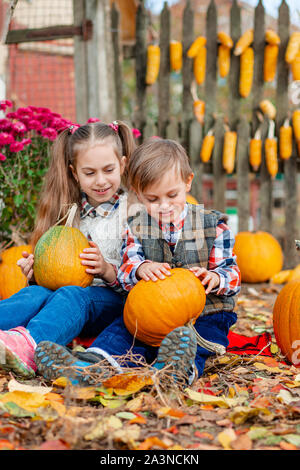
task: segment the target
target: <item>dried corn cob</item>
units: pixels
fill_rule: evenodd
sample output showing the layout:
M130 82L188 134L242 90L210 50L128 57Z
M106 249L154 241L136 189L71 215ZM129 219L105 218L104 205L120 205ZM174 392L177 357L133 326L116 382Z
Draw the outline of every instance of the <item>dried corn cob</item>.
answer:
M277 64L277 60L279 48L277 45L275 45L269 44L265 46L264 53L264 81L267 82L271 82L274 80L276 73Z
M291 157L292 153L293 138L292 137L292 128L289 124L289 119L287 118L284 123L280 128L279 133L279 152L280 158L284 159L288 159Z
M254 64L254 53L253 48L247 47L241 55L240 62L241 62L240 69L240 73L239 92L242 97L247 97L250 93L252 85L253 78Z
M254 32L253 29L249 29L239 38L234 49L234 55L236 55L237 56L242 54L250 45L253 41L254 36Z

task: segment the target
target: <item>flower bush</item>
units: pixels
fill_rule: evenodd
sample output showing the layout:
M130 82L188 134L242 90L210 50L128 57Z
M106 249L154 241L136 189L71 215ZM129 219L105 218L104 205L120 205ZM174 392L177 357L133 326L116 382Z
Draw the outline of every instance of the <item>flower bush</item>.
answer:
M56 138L60 130L72 125L78 127L78 125L47 108L33 106L21 107L11 113L12 103L8 100L2 100L0 104L0 110L6 113L4 118L0 119L0 240L10 240L12 232L17 232L27 242L33 229L37 203L43 181L43 177L48 168L51 144ZM138 129L131 129L135 138L140 136ZM99 118L90 118L87 122L97 122Z

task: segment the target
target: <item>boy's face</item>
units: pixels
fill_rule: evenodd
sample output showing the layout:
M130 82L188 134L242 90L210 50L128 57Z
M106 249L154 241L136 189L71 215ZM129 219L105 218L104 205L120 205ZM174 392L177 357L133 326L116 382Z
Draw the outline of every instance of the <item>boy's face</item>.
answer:
M184 208L186 201L186 193L190 191L193 177L193 173L190 174L186 182L182 180L182 177L175 167L173 167L162 175L160 180L146 188L142 193L140 191L137 195L141 203L145 205L147 212L158 221L164 224L173 222L177 220Z

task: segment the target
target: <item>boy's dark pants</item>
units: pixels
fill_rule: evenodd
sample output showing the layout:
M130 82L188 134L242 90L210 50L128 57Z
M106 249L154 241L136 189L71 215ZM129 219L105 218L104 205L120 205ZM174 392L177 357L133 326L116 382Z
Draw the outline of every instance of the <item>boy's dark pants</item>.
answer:
M136 339L129 333L124 324L122 317L119 317L103 331L99 335L90 347L98 347L104 350L112 356L119 356L127 354L130 349L131 355L139 355L146 359L146 363L151 363L156 359L158 348L150 346ZM199 317L195 324L195 328L202 337L206 339L220 344L227 347L229 343L227 336L230 328L237 320L237 316L235 312L227 312L223 311L213 314ZM215 354L202 347L198 346L195 362L199 377L203 372L206 359ZM132 367L137 364L127 362L127 367Z

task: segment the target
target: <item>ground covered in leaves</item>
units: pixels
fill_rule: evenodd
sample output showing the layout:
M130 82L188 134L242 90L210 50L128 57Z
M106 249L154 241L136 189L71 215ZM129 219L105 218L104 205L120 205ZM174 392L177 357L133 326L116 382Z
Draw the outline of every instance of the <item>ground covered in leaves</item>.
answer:
M47 383L39 377L27 382L6 373L0 373L0 449L55 450L95 449L100 450L187 450L300 450L300 368L285 364L275 343L272 325L272 310L277 295L281 287L265 285L244 285L237 304L238 320L232 331L250 337L265 332L271 333L273 358L259 355L244 356L228 354L211 359L207 362L204 375L191 386L178 390L172 384L167 370L150 376L148 368L131 369L130 374L112 377L106 380L101 387L80 388L71 386L62 378L53 383Z

